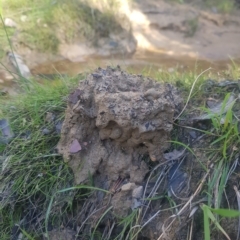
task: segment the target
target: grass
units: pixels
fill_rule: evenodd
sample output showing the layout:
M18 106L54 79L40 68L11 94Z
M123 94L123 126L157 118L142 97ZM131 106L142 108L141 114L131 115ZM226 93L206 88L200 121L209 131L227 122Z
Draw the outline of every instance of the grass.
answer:
M185 200L167 196L166 190L159 193L160 186L165 186L168 177L169 165L164 163L153 165L146 184L154 179L155 183L154 189L150 194L144 193L142 207L130 212L128 216L121 219L116 216L109 224L108 232L103 234L101 230L101 222L112 211L110 206L105 209L97 220L95 227L89 232L88 239L138 239L145 228L161 216L169 216L163 226L166 233L178 222L185 222L185 215L191 214L192 206L199 208L199 201L202 205L202 216L200 211L196 211L192 216L203 223L202 234L208 240L211 234L228 234L228 230L221 220L226 217L237 217L239 213L232 210L234 205L232 200L225 197L230 190L228 184L234 174L234 168L240 143L239 135L237 128L238 105L234 104L225 111L225 107L230 96L231 88L208 85L208 77L213 78L213 70L207 71L203 74L199 74L198 70L190 72L175 72L170 74L166 71L159 72L146 68L141 74L146 75L154 75L155 80L173 83L179 86L179 90L185 99L186 107L176 123L171 148L175 149L182 146L186 149L187 156L191 156L194 164L194 171L202 174L195 182L193 173L193 181L195 185L191 187L192 194ZM66 106L66 97L81 78L64 79L59 76L58 80L45 83L38 83L34 81L22 82L21 86L24 93L10 99L3 96L0 99L0 118L7 118L15 135L14 139L7 145L0 145L1 164L0 183L0 194L2 198L0 204L0 239L9 239L14 227L29 239L35 239L44 233L47 237L50 228L60 228L69 215L76 216L77 205L84 206L89 196L96 191L105 191L92 186L91 176L87 185L74 186L73 176L67 165L55 150L60 136L54 130L56 122L63 120ZM198 146L190 144L183 139L180 133L187 127L184 123L185 119L211 112L205 105L206 99L214 94L223 104L219 114L211 114L209 127L204 130L193 127L191 129L202 134L200 135L206 140ZM233 77L240 77L240 72L236 63L230 71L234 71ZM52 113L56 116L54 121L46 121L47 113ZM47 135L42 134L44 128L50 128L51 134ZM147 212L152 208L156 209L155 213L150 217ZM117 234L113 232L116 227L120 230ZM35 219L42 219L37 224ZM225 114L224 122L221 118ZM157 238L162 239L164 234ZM227 77L228 73L221 75ZM205 148L203 153L200 148ZM19 223L19 227L14 226Z
M0 222L0 228L5 230L0 232L0 239L9 239L9 235L14 224L24 221L20 227L26 226L31 220L27 219L32 215L45 218L46 211L51 198L59 189L66 188L72 185L73 177L67 165L63 162L61 157L55 153L54 149L58 141L59 137L55 132L49 135L42 135L42 127L50 128L54 127L53 123L46 123L46 112L54 112L57 117L56 121L63 120L63 114L66 104L65 96L76 83L76 79L71 80L67 83L63 79L50 84L40 84L33 82L28 91L24 95L18 96L18 98L12 100L1 98L1 118L8 118L11 124L12 130L17 137L7 146L1 146L1 155L6 166L2 171L0 176L2 185L1 193L2 199L0 207L1 219L5 220ZM64 204L66 200L63 193L59 193L58 198L55 203L55 208ZM37 234L40 229L31 229L30 234ZM26 219L22 214L22 209L25 209ZM34 209L38 209L37 211L43 211L37 213ZM56 213L54 221L57 221ZM7 155L8 161L6 160Z
M32 49L35 49L42 52L55 53L58 51L58 47L60 43L69 43L69 44L81 41L82 42L91 42L96 43L96 39L100 37L108 37L109 33L116 31L120 28L120 24L126 21L119 13L119 3L113 0L103 1L96 1L92 0L86 1L62 0L58 1L44 0L38 1L22 0L18 1L14 0L2 0L2 16L13 19L18 25L17 42L20 42ZM1 45L0 54L9 46L2 43ZM10 29L11 33L13 33L14 29ZM0 31L0 38L2 35Z
M209 220L211 220L219 231L227 238L225 239L232 240L221 226L218 221L214 215L214 212L217 216L221 216L231 218L240 216L240 211L231 210L227 209L213 209L208 206L204 204L203 203L202 207L204 214L204 232L205 234L204 239L206 240L210 240L210 224Z
M210 231L221 231L225 236L228 236L218 221L219 221L219 216L227 217L220 214L222 205L227 207L227 208L223 210L226 214L229 213L229 217L237 217L239 213L237 210L232 216L229 202L232 202L227 196L226 189L229 189L228 183L236 167L235 161L238 157L238 151L240 144L239 129L238 131L239 121L239 105L235 104L239 100L237 96L229 105L227 103L233 90L222 87L217 87L217 85L210 90L205 92L206 88L205 87L208 83L206 80L206 76L199 79L192 94L187 95L186 93L191 92L189 87L193 88L193 82L187 79L198 79L192 75L189 73L183 73L176 77L169 74L169 80L179 84L184 88L182 92L185 96L185 102L188 102L188 97L191 96L189 106L187 107L182 119L187 118L196 110L195 106L199 106L204 105L205 99L213 94L222 100L222 105L218 112L213 114L208 108L201 108L208 113L212 125L210 129L205 132L206 137L210 143L203 144L205 152L204 156L208 159L198 164L209 171L204 181L208 188L209 189L203 188L201 192L206 194L208 203L208 205L204 205L203 211L204 213L204 227L205 239L210 239ZM238 79L240 75L239 67L233 62L228 71L222 74L227 78L233 78ZM166 71L165 73L157 74L157 79L166 79L168 75ZM198 149L192 150L189 151L194 155L198 155ZM214 224L215 225L209 224L209 218ZM213 206L214 206L214 210L208 210ZM208 75L212 75L211 70ZM196 199L197 194L193 195ZM194 129L195 131L199 131L199 129ZM178 140L172 142L178 143ZM226 200L229 205L226 206ZM179 77L180 81L176 81ZM186 78L187 82L183 82ZM180 141L179 145L183 145ZM189 150L189 146L185 147ZM171 226L172 222L167 228ZM159 239L164 236L161 235ZM235 113L238 113L237 117Z

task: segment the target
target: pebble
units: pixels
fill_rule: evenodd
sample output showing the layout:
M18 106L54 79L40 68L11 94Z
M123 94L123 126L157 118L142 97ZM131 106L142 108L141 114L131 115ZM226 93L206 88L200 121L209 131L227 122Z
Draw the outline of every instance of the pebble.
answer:
M5 18L4 20L4 24L6 27L10 27L14 28L18 26L17 25L16 22L9 18Z
M131 190L136 187L135 183L128 183L124 184L121 188L122 191L127 191Z
M138 199L140 199L142 197L143 191L143 186L138 186L140 187L135 188L132 193L132 197Z
M20 18L20 19L22 22L26 22L27 18L27 16L26 15L22 15Z
M75 141L74 139L70 147L69 152L71 153L75 153L79 152L82 148L80 144L76 138Z

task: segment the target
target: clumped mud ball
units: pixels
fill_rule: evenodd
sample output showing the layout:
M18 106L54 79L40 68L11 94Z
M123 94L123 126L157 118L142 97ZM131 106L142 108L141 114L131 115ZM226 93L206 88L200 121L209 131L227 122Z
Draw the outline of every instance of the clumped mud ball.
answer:
M70 94L67 107L65 120L62 128L61 139L58 145L58 149L74 172L76 184L83 183L90 175L104 175L108 181L115 181L120 177L125 179L128 178L130 182L137 183L141 183L148 168L142 157L148 155L152 161L162 161L163 153L169 146L170 133L174 116L180 111L182 101L178 94L176 88L169 84L161 84L151 79L142 76L129 74L121 70L120 67L114 68L109 67L106 69L99 68L91 74L87 76L86 80L80 82L78 88Z

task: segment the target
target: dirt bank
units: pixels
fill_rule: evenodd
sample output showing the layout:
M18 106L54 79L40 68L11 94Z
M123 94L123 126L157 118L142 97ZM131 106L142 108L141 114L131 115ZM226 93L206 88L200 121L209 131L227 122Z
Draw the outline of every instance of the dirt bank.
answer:
M129 20L131 27L122 28L118 25L121 31L114 31L109 33L107 37L99 38L98 44L93 46L90 41L87 44L76 39L74 43L67 43L64 39L64 35L58 35L59 38L63 37L59 44L58 54L39 52L35 47L26 45L23 39L19 38L20 34L18 29L12 40L14 48L22 57L26 64L31 70L33 74L50 73L57 73L77 74L81 72L85 72L86 68L94 68L98 66L104 67L111 64L124 66L138 70L142 70L145 66L155 66L158 71L165 67L171 70L178 66L184 69L194 69L197 63L202 68L208 68L210 65L218 71L227 69L227 65L231 63L229 58L240 59L240 47L239 43L240 35L240 10L235 10L230 14L213 13L210 9L204 9L199 6L195 6L193 0L192 4L181 4L152 0L147 2L139 0L133 2L131 6L127 5L123 5L121 10ZM0 88L9 91L13 85L13 77L5 71L1 65L1 71ZM2 61L7 68L14 71L6 56Z
M138 49L145 50L149 50L169 55L174 57L179 56L189 56L195 59L216 60L222 60L230 57L235 58L240 58L240 47L238 43L240 38L240 11L238 10L231 15L225 14L214 13L209 10L207 11L193 5L187 4L176 4L163 1L158 1L154 0L146 1L138 0L133 6L130 17L133 28L133 33L138 43Z
M75 37L71 42L66 41L64 34L56 32L59 44L57 54L40 52L33 44L27 44L21 36L21 27L17 29L12 39L14 48L23 58L30 69L45 62L67 59L74 62L84 62L96 57L109 57L120 56L126 59L130 55L136 52L150 51L175 58L184 57L190 57L194 59L205 60L225 60L230 57L235 58L240 58L240 48L239 44L240 34L240 10L235 10L230 14L213 13L210 9L204 9L199 6L194 5L195 1L190 4L179 4L167 1L157 1L155 0L145 1L140 0L132 2L131 6L127 4L122 4L120 11L125 14L125 18L121 22L118 18L114 23L117 27L108 29L106 35L100 34L95 40L87 41L81 40L82 36L77 37L80 32L76 32ZM25 23L18 22L19 26ZM96 29L97 33L102 29ZM39 25L38 28L44 28Z

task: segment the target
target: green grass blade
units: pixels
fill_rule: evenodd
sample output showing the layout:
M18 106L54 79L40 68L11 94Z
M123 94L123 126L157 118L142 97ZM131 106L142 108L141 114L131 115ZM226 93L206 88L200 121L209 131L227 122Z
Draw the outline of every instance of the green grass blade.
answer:
M207 211L208 211L208 205L207 207L204 203L202 206L204 218L204 239L206 240L210 240L210 226L209 219Z
M20 228L21 231L25 237L27 237L28 240L34 240L34 238L27 233L24 229Z
M206 211L207 215L212 221L219 230L225 235L228 240L231 240L227 233L225 231L221 226L211 211L209 207L205 208L207 209Z
M240 216L240 211L235 210L231 209L215 209L211 208L211 211L223 217L233 218L238 217Z
M62 193L68 191L79 189L86 189L95 190L102 191L106 193L110 193L109 191L99 188L91 186L83 185L79 185L77 186L64 189L58 191L57 193Z

